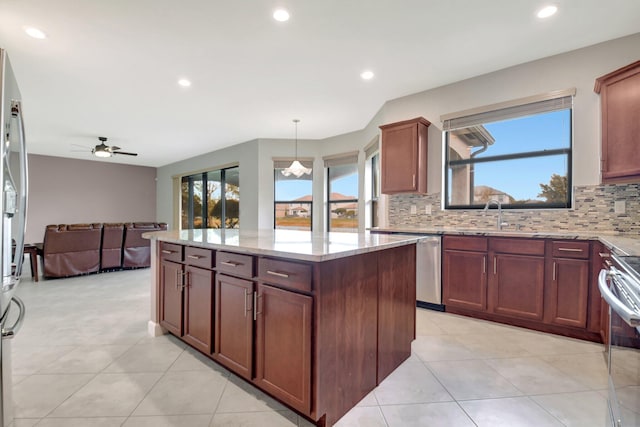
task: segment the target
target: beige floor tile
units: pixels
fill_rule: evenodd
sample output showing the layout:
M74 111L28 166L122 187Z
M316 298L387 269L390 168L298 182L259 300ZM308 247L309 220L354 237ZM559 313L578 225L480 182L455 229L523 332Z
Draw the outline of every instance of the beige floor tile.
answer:
M534 396L530 398L562 422L566 427L601 427L605 425L606 420L609 415L607 401L603 396L594 391L584 392L555 394Z
M55 417L94 417L117 416L129 416L132 412L162 375L158 373L137 373L115 374L101 373L58 407L50 416Z
M426 313L427 310L417 309L416 314L416 335L421 336L442 335L447 333L437 325Z
M36 425L39 427L120 427L126 419L125 417L96 417L94 418L45 418Z
M378 406L378 402L375 396L375 392L373 391L372 391L360 401L357 405L358 406Z
M500 333L485 333L481 334L476 334L456 335L455 338L477 358L482 359L503 358L529 356L533 355L529 351L517 344L510 338L510 334Z
M540 356L541 360L556 368L576 381L583 384L593 390L606 389L608 386L608 373L606 361L603 353L585 353L583 354L559 355Z
M422 363L406 362L388 376L374 391L376 399L380 405L436 402L449 401L454 400L451 396L444 388L427 368Z
M81 346L76 348L40 370L40 373L98 373L108 366L129 349L132 345L99 345L97 346Z
M562 423L555 418L527 397L514 397L510 398L475 400L459 402L460 405L476 424L479 427L563 427Z
M584 391L590 390L587 386L575 380L541 359L536 357L527 357L525 358L493 359L485 361L488 364L525 394L530 395L567 392Z
M29 375L37 373L46 366L57 360L61 357L77 348L77 346L36 346L14 345L12 351L12 368L13 374L20 375ZM25 333L21 329L20 334Z
M521 391L517 389L514 385L501 375L483 360L469 360L465 361L450 361L430 362L426 363L429 368L452 396L457 400L481 399L488 398L518 396L523 395Z
M202 371L188 371L168 372L161 378L135 410L132 415L136 416L155 415L213 414L214 413L227 382L227 377L212 370L208 372Z
M269 412L234 413L215 414L211 422L210 427L292 427L297 427L298 423L298 418L292 411L276 412Z
M170 342L161 342L157 343L151 343L137 344L133 346L120 357L104 369L104 373L141 372L165 372L177 359L183 351L183 347L177 346Z
M13 393L14 403L14 416L17 418L33 418L44 417L57 407L74 393L90 381L95 376L90 374L80 374L76 375L32 375L14 387Z
M476 357L470 350L457 340L455 336L444 335L442 336L419 336L412 342L412 350L423 362L445 360L456 360L475 359Z
M40 418L25 418L21 419L14 419L14 422L11 427L32 427L36 425L40 420Z
M129 417L122 425L122 427L208 427L212 417L212 415L207 414L203 415L184 415L162 416L155 416Z
M595 343L553 335L540 332L524 330L518 331L514 331L511 336L513 343L525 349L534 355L547 355L576 354L592 352L594 353L603 352L602 344Z
M226 370L212 360L201 353L188 347L187 347L174 362L169 369L169 372L180 371L198 371L196 370L207 371L214 370L226 376L229 376L229 371Z
M215 413L248 412L287 411L285 407L253 386L238 378L232 375L227 383Z
M442 403L414 404L415 405L398 405L382 406L381 408L387 423L389 427L440 427L444 426L467 427L474 427L475 425L459 406L456 402L444 402Z
M476 334L491 333L493 330L490 323L460 316L450 315L432 316L432 321L442 330L447 334L457 335L458 334Z
M387 427L385 420L380 407L355 407L339 420L335 425L335 427Z

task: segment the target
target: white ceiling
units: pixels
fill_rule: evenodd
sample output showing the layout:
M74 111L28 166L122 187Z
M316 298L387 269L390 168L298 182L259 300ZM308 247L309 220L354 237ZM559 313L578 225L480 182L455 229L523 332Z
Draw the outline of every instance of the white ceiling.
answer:
M75 144L90 147L98 143L97 136L108 136L109 143L139 153L138 157L117 156L101 161L160 166L256 138L293 138L292 118L300 118L299 139L320 139L364 128L385 101L506 67L640 32L640 0L550 0L559 6L558 14L542 22L534 13L547 2L540 0L296 0L0 0L0 47L7 49L23 95L29 152L38 154L93 159L89 152L74 152ZM273 20L272 11L280 5L289 9L292 18L284 24ZM22 29L28 25L39 27L49 36L44 40L29 38ZM376 72L372 81L362 81L358 75L366 68ZM176 80L185 76L194 82L190 89L177 86Z

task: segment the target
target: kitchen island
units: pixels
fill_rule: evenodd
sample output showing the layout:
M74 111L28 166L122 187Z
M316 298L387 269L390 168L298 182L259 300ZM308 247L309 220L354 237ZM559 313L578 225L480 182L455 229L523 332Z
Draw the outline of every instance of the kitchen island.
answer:
M150 333L156 335L169 332L298 412L319 426L331 426L411 355L411 343L415 337L415 254L418 237L383 235L364 233L317 233L283 230L208 230L160 231L146 234L152 241L152 299Z

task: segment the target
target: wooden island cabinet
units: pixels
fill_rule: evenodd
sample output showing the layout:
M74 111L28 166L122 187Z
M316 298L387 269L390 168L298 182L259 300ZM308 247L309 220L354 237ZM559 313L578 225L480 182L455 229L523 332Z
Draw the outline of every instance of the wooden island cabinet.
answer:
M416 237L341 233L332 239L325 235L314 236L303 232L275 233L264 240L263 235L237 232L231 239L232 244L225 244L230 231L209 230L207 238L193 239L194 232L171 232L151 233L150 238L155 239L157 306L157 322L166 330L320 426L331 426L369 393L411 354L411 343L415 338L415 305ZM277 250L280 235L288 252Z
M593 277L599 266L598 262L591 263L594 252L591 241L557 240L540 238L445 235L443 239L443 301L446 311L568 336L596 341L600 341L600 300L596 282Z

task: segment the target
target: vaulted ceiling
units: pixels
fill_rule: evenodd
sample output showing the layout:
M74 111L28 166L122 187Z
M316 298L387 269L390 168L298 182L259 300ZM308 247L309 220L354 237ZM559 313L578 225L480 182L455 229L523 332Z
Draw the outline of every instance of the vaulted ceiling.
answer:
M492 71L639 32L640 0L557 0L558 14L543 20L535 14L546 2L535 0L369 0L365 1L219 0L0 0L0 47L7 49L23 95L29 151L36 154L91 159L90 148L99 143L98 136L108 136L110 143L140 154L136 157L116 156L102 161L159 166L256 138L293 138L292 118L301 119L297 135L302 139L320 139L364 128L385 101ZM291 13L288 22L278 22L271 16L277 7L284 7ZM29 37L23 30L29 25L43 30L47 37L41 40ZM375 77L366 81L359 76L365 70L372 70ZM180 77L191 80L190 88L177 85Z

